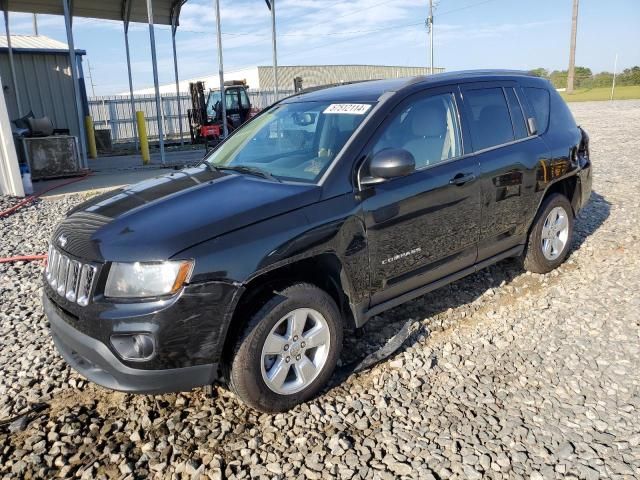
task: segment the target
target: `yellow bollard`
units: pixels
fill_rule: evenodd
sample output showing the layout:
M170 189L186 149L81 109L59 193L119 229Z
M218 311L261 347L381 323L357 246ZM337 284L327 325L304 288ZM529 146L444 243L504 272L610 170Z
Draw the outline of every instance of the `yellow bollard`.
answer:
M87 138L87 145L89 157L93 159L97 159L97 152L95 134L94 126L93 121L91 116L85 116L85 127Z
M146 126L144 115L143 111L137 111L136 114L137 126L140 143L140 148L144 166L145 165L148 164L150 159L148 139L147 135Z

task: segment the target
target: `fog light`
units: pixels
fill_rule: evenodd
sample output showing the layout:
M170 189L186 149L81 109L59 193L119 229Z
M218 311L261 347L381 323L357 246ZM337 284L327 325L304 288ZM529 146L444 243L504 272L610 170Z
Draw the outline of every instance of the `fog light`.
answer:
M135 334L117 334L111 336L111 342L114 348L120 356L122 358L126 360L132 360L136 361L147 360L153 356L155 347L154 341L152 335L144 333L139 333Z

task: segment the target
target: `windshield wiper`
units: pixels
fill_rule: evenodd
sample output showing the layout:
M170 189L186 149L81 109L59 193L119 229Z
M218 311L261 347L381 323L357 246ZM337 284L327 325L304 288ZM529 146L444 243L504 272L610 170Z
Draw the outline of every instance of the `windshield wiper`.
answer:
M239 165L219 165L210 165L217 170L223 170L234 171L240 173L248 174L258 176L267 179L282 183L282 180L277 177L273 175L269 172L258 167Z

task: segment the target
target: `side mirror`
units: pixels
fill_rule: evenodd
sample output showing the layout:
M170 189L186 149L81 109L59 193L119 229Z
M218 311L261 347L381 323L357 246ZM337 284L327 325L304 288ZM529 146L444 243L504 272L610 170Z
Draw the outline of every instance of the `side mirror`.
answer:
M386 149L377 153L371 160L369 166L370 176L365 178L361 179L361 185L368 185L380 183L386 180L411 174L415 171L415 160L412 154L406 150L402 149Z
M533 117L528 117L527 120L529 131L531 135L536 135L537 133L537 123L535 118Z

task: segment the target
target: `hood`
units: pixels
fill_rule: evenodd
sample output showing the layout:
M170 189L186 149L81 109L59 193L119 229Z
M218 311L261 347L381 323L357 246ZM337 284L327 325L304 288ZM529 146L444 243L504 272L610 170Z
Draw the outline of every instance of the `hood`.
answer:
M204 165L160 176L94 198L76 207L57 227L53 237L54 241L64 234L66 241L65 250L73 255L90 260L139 261L164 260L191 246L237 229L305 206L320 199L321 186L313 185L280 183L248 175L212 171Z

